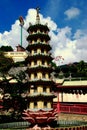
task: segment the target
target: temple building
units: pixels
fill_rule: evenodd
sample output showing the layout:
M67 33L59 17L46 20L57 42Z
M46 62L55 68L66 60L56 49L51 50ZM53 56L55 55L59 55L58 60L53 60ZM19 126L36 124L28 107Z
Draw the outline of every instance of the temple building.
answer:
M21 45L17 45L19 46L16 46L16 51L14 51L4 52L4 55L9 58L12 58L14 62L20 62L25 60L28 55L28 53L25 48L24 49Z

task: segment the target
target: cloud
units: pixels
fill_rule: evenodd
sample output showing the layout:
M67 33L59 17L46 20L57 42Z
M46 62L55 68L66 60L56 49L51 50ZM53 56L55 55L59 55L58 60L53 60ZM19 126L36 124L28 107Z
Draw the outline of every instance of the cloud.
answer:
M67 17L68 20L75 18L80 15L80 10L78 8L72 7L71 8L65 11L64 13Z
M72 37L72 28L71 28L68 26L62 27L64 28L59 28L55 22L49 17L44 18L42 14L40 14L40 21L43 25L44 24L48 23L48 28L49 26L50 30L49 34L51 38L50 44L52 47L52 54L54 57L58 56L62 56L64 59L63 64L69 63L70 62L74 62L82 60L87 61L87 50L86 52L87 44L87 33L84 32L84 30L80 30L80 29L76 31L74 35ZM11 26L11 30L9 31L5 31L4 33L0 33L0 45L9 45L13 47L14 49L19 43L20 45L20 29L19 22L17 19L14 24ZM28 34L26 30L29 26L29 23L35 24L36 20L36 13L35 9L29 9L25 18L24 21L25 22L23 32L23 45L25 48L28 44L27 40L26 42L26 36L27 38ZM57 61L57 65L59 64ZM62 60L61 63L62 65Z
M74 35L73 39L74 38L77 39L82 38L80 37L84 35L82 31L79 29L78 29Z
M14 48L19 44L20 44L20 29L19 22L17 19L14 24L11 26L11 30L9 31L10 32L6 31L3 33L1 34L0 32L0 46L8 46L6 45L11 46ZM26 43L25 38L26 33L24 29L23 34L24 34L23 37L24 43L25 41Z

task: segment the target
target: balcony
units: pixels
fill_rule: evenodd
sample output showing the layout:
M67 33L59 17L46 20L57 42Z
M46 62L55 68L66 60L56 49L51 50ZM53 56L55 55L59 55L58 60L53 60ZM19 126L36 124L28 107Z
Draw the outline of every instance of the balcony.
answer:
M33 79L28 80L31 82L31 81L35 82L36 81L42 81L40 80L45 81L51 81L50 77L49 79L43 78L35 78Z
M38 64L34 65L28 66L30 70L32 67L32 69L40 67L38 68L50 68L50 66L48 65L43 65Z
M28 97L55 97L53 93L49 93L43 92L41 93L35 92L31 94L29 92Z

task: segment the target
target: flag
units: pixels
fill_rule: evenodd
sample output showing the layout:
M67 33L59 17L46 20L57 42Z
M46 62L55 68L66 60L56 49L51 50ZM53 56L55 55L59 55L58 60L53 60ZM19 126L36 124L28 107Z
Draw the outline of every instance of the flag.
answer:
M24 21L22 16L19 17L20 25L23 26L24 25Z

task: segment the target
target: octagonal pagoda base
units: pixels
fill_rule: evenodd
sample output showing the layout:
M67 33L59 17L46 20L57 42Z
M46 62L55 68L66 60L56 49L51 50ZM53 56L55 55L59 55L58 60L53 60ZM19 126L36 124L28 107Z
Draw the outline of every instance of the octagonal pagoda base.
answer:
M57 110L55 109L56 110L52 110L54 109L47 111L41 109L34 111L27 109L29 110L24 110L23 115L23 117L22 118L32 124L29 126L32 128L36 127L40 128L38 127L43 128L47 127L50 128L51 126L55 126L54 125L56 121L55 122L56 116L55 115L57 114Z

